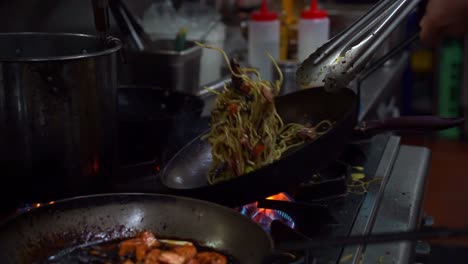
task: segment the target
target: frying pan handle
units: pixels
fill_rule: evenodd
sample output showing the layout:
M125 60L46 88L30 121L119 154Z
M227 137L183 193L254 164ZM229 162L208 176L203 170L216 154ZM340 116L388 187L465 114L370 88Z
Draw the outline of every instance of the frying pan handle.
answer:
M362 121L354 130L354 136L361 138L368 138L383 132L394 131L417 132L425 132L438 131L459 126L464 124L464 118L445 118L434 116L405 116L407 117L390 118L382 120Z
M264 259L262 263L265 264L289 264L295 262L293 261L297 261L297 257L293 254L285 252L279 251L275 251Z

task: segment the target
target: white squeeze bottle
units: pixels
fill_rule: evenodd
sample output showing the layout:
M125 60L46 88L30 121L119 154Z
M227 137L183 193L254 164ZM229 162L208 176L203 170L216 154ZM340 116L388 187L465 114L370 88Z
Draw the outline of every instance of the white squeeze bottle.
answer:
M311 3L309 9L301 11L301 16L298 25L298 59L301 63L305 59L318 48L328 41L330 32L330 23L329 19L325 10L319 10L317 0L311 0Z
M279 57L280 43L280 22L277 14L268 10L267 4L266 0L263 0L261 9L253 13L248 24L248 62L251 67L257 68L260 72L262 79L270 81L272 77L272 64L270 59L265 52L268 52L277 61Z

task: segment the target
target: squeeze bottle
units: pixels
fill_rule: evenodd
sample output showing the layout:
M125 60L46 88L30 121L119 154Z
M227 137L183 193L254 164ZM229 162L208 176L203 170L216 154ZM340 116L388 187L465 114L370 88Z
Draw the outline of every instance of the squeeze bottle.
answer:
M319 10L317 0L311 0L310 9L302 10L298 25L298 59L301 63L305 59L318 48L328 41L329 37L330 26L330 22L327 14L325 10Z
M268 10L267 4L266 0L263 0L261 9L253 13L249 21L248 28L248 62L250 66L258 69L261 75L262 79L270 81L272 77L272 62L265 52L267 52L277 61L279 57L280 43L280 22L277 14Z

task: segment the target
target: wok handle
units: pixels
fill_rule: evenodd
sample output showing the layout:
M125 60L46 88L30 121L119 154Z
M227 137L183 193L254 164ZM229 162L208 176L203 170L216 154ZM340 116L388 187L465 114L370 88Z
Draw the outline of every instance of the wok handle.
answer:
M364 121L354 128L354 136L361 138L368 138L383 132L395 131L416 132L427 132L438 131L459 126L465 123L464 118L444 118L436 116L408 116L404 117L392 118L381 120Z

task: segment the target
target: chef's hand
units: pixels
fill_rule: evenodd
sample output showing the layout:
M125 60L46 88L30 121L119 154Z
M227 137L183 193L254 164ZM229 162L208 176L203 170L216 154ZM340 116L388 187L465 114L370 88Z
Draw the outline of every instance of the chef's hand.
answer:
M461 37L468 33L468 0L429 0L427 4L426 11L424 16L420 23L421 28L421 32L420 36L422 41L429 46L433 46L446 37Z

